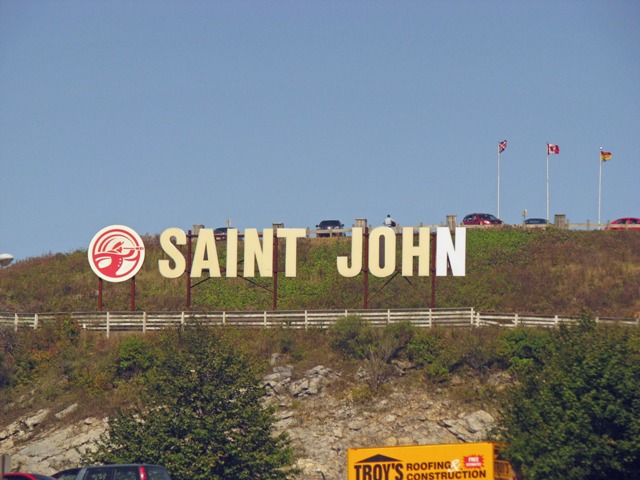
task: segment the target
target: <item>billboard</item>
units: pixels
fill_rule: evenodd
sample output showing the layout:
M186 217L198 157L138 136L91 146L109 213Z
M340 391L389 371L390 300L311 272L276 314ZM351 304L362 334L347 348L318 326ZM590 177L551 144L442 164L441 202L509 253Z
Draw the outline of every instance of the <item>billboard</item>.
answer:
M347 450L348 480L454 480L471 479L515 480L515 476L509 463L499 457L500 445L492 442L479 442L475 443L420 445L389 447L357 448Z

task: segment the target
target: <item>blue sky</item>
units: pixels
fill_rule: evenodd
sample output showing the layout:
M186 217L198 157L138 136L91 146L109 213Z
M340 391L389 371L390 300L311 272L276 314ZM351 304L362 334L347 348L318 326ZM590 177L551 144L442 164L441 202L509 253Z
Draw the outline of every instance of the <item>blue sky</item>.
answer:
M500 160L500 216L508 223L521 223L524 208L530 217L546 217L546 142L560 145L560 154L549 157L549 204L551 215L566 214L569 222L596 222L600 203L602 221L640 214L640 1L300 1L46 1L0 0L0 251L20 259L87 248L94 234L109 224L125 224L141 234L157 234L170 227L224 226L228 218L236 228L266 228L276 221L288 227L314 227L320 220L337 218L350 227L358 217L378 226L389 213L402 225L442 224L447 215L497 211L497 142L509 140ZM599 147L612 152L614 158L602 166L602 197L599 203Z

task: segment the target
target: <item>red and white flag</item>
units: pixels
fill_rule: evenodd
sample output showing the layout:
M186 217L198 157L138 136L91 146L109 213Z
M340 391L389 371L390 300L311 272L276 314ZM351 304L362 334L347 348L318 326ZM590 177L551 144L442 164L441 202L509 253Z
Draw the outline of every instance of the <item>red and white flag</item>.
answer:
M547 144L547 154L558 154L560 153L560 149L558 145L551 144Z
M507 145L507 140L503 140L502 142L499 142L498 149L499 153L501 153L506 149Z

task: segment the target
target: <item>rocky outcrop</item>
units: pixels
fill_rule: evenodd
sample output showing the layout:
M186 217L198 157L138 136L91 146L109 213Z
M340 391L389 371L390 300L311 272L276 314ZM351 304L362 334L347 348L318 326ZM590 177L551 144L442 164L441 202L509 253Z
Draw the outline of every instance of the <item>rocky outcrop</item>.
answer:
M80 456L86 449L91 447L106 429L106 419L87 418L79 423L61 426L66 415L77 408L75 404L59 412L52 413L49 409L41 410L35 414L17 421L0 430L0 452L11 454L12 470L28 471L47 474L51 474L63 469L80 464Z
M301 470L298 480L316 479L346 479L346 452L348 448L482 441L495 423L492 415L486 411L473 409L468 411L459 407L456 402L437 393L406 391L397 389L390 394L367 400L356 400L343 392L339 395L328 394L334 382L341 378L341 374L323 366L317 366L296 377L293 366L273 366L273 372L262 379L267 393L265 401L277 407L276 432L287 432L292 440L298 460L297 465ZM11 454L13 468L47 474L79 465L81 453L92 446L106 428L106 419L89 418L72 425L65 425L65 417L78 406L73 405L60 412L42 410L9 425L0 428L0 453Z

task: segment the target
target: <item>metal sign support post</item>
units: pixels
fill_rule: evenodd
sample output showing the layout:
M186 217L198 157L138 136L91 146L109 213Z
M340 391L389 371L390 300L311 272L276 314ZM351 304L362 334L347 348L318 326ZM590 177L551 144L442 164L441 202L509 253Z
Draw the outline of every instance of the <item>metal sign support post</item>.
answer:
M186 281L186 309L189 310L191 309L191 279L192 257L192 238L198 235L193 235L191 230L189 230L187 236L187 258Z
M278 245L277 230L278 229L274 228L273 236L272 240L273 242L273 293L272 308L275 312L277 309L277 303L278 281Z

